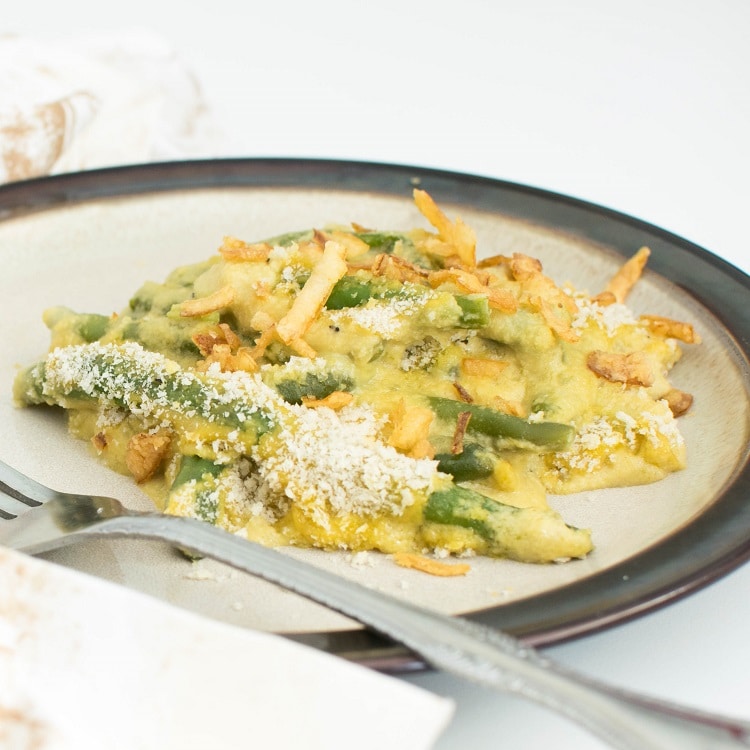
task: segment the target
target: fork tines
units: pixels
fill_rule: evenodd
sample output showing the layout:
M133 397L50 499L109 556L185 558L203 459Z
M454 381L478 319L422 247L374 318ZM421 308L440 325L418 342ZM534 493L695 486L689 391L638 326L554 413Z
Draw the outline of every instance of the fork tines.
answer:
M11 520L15 518L26 509L39 506L41 502L29 497L18 490L0 481L0 519L5 520ZM19 508L17 503L21 503L25 507Z

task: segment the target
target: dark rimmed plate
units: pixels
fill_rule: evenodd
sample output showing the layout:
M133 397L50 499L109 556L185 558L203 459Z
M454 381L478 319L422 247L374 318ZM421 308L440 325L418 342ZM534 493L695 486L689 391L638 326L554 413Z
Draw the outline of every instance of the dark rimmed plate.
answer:
M474 586L486 586L487 575L502 579L502 591L488 592L482 601L460 598L456 608L472 619L504 629L537 646L557 643L628 619L701 588L750 558L750 472L748 468L750 309L750 278L700 247L642 221L593 204L533 188L480 177L404 166L332 161L236 159L133 166L39 179L0 187L0 255L5 263L3 328L41 329L14 346L19 363L41 354L47 337L38 319L41 308L67 297L58 284L62 269L69 271L70 302L84 299L85 310L98 302L91 288L101 286L103 298L113 304L112 290L135 279L153 277L174 265L174 247L162 257L159 244L143 247L108 289L101 269L86 277L92 256L106 270L123 257L117 242L146 245L157 227L197 234L197 228L214 223L207 236L253 231L252 239L316 222L357 220L363 217L333 213L336 205L370 214L366 219L416 223L409 196L415 184L429 191L437 201L477 226L480 240L521 243L525 250L542 257L549 273L595 284L640 245L651 247L650 273L633 305L648 305L651 312L689 314L704 335L703 354L690 353L678 367L690 390L697 393L696 409L684 431L695 459L685 475L629 493L607 491L613 500L587 497L578 506L563 501L564 513L579 513L615 551L564 574L553 568L546 572L551 582L527 581L525 572L510 564L479 572ZM77 489L91 470L74 462L92 460L69 446L59 428L43 419L7 411L0 457L52 485L63 463ZM268 626L295 639L382 669L405 670L422 666L411 655L367 631L325 623L306 628L304 616L293 615L289 627ZM124 571L123 552L93 548L87 557L80 553L59 556L58 561L125 582L182 604L173 586L155 585L153 566L145 584ZM224 582L217 573L206 613L243 624L241 619L216 612ZM404 585L387 581L388 574L348 565L347 576L383 575L382 587ZM132 490L102 474L91 480L120 495ZM185 263L214 251L197 240L194 254L186 253ZM234 197L254 207L240 221ZM121 307L133 285L122 288L113 306ZM618 528L632 536L633 544L618 544ZM51 438L55 443L54 459L46 460L50 448L38 446ZM2 388L7 393L12 372L6 366ZM53 242L63 243L39 260ZM445 591L430 591L428 596L445 597ZM416 584L409 578L410 598ZM38 302L30 292L40 289Z

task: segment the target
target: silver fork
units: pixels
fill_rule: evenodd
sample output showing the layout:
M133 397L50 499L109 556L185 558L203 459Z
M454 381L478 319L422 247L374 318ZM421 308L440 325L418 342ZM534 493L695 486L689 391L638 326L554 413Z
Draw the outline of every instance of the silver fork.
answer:
M750 747L750 722L705 712L615 688L563 667L508 635L461 618L441 615L370 589L195 520L127 510L115 499L57 492L38 483L0 462L0 492L5 494L0 509L0 545L36 554L91 538L140 538L166 541L260 577L342 613L407 646L431 666L494 689L514 693L545 706L588 728L611 746L625 750L679 750Z

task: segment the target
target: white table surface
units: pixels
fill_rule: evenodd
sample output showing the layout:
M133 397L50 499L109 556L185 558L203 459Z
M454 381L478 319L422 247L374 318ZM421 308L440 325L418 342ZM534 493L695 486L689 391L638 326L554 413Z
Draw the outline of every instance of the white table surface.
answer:
M4 9L3 30L22 33L67 32L140 26L157 31L174 45L199 78L209 104L229 137L226 155L352 158L452 169L530 184L590 200L645 219L692 241L750 272L747 220L750 210L750 4L745 0L631 0L626 4L588 0L512 2L502 0L346 2L342 0L186 3L134 0L115 6L90 0L71 0L53 5L29 1ZM745 565L702 591L640 619L548 650L559 661L614 683L750 718L750 565ZM440 673L408 677L409 681L456 700L458 712L436 749L508 747L595 750L605 745L564 720L534 706L466 684Z

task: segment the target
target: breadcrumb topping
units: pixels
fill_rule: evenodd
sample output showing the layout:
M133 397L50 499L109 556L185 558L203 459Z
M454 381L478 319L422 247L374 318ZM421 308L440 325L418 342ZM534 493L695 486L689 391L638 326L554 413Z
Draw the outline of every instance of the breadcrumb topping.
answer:
M587 326L590 321L602 329L611 338L615 336L619 328L624 325L634 325L638 323L637 319L629 307L624 304L618 303L607 305L601 305L583 295L574 295L578 310L571 323L571 327L576 331L580 332Z
M647 440L656 448L664 439L673 447L681 446L684 440L672 416L643 411L637 419L623 411L619 411L611 418L599 417L578 430L571 448L567 451L557 453L553 461L555 468L564 473L571 470L583 472L592 472L602 467L605 462L614 460L614 449L618 446L624 446L635 452L639 438Z
M436 470L436 462L426 459L411 459L382 442L379 437L383 424L369 408L348 406L337 412L327 408L313 410L294 406L294 419L284 420L274 440L273 450L267 451L262 443L253 449L252 454L258 465L258 473L273 492L282 493L310 512L319 524L327 527L327 512L331 510L336 514L354 513L367 516L389 513L399 515L419 497L429 493Z
M391 338L398 334L400 329L408 317L419 312L424 305L424 300L408 297L383 300L369 300L365 305L328 311L328 318L333 325L340 325L348 321L352 322L366 330L386 338Z

